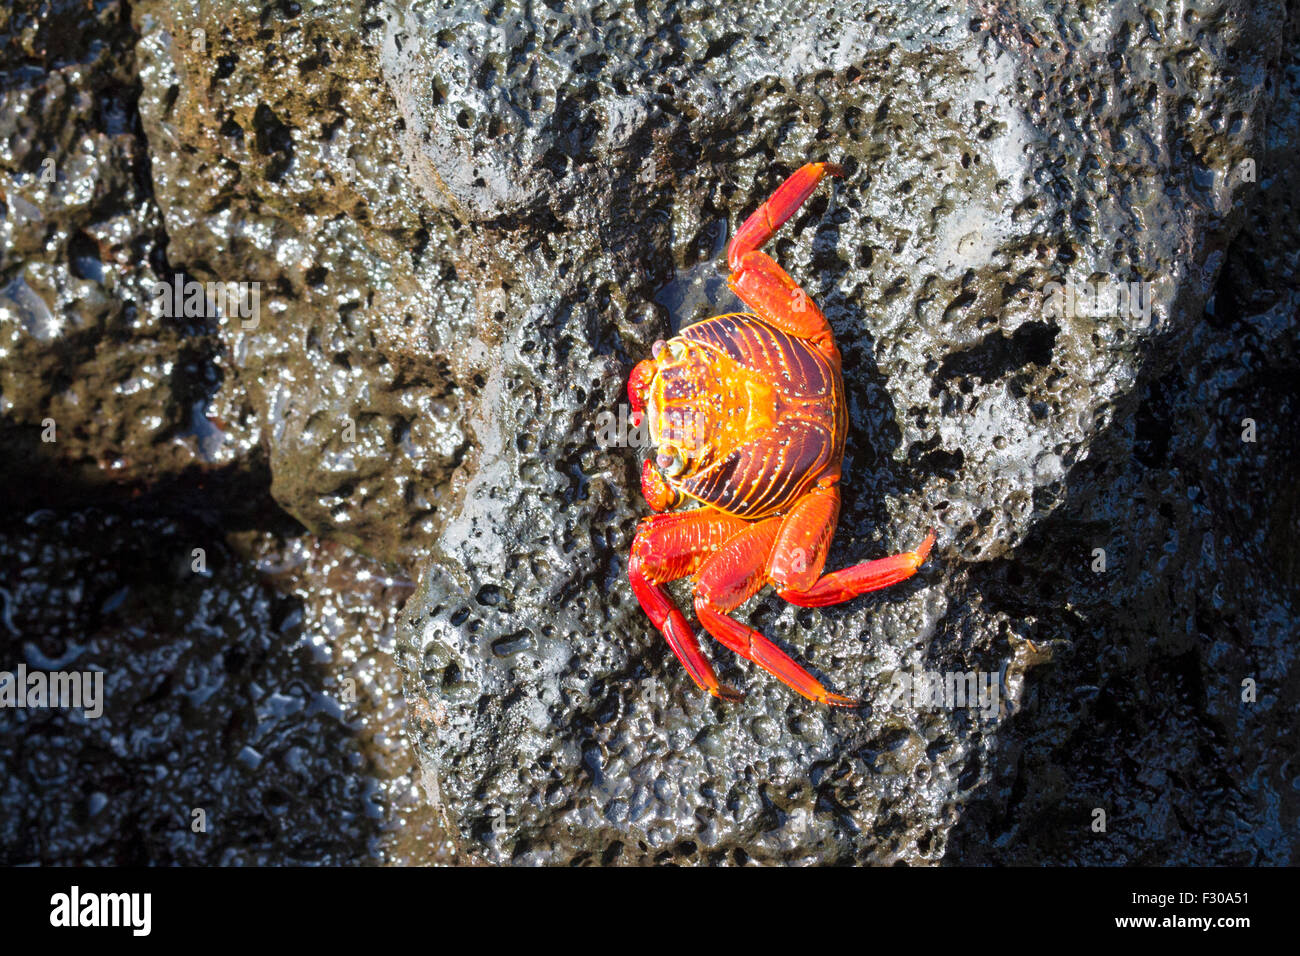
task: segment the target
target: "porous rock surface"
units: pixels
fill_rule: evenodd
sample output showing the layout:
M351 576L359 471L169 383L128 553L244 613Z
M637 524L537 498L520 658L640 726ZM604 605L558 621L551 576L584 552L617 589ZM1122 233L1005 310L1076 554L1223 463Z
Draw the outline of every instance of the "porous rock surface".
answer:
M1272 292L1295 247L1295 9L1227 0L1172 10L1151 5L849 3L815 10L792 4L605 3L583 13L558 3L142 3L16 7L5 19L3 273L0 277L0 428L6 485L32 506L110 505L154 487L151 507L262 528L273 502L319 538L339 542L417 578L395 645L425 792L464 860L536 862L1288 861L1295 790L1282 760L1295 726L1289 608L1295 593L1294 496L1266 476L1289 466L1295 301ZM941 536L928 566L894 590L815 612L762 595L739 611L840 691L868 699L861 713L827 712L713 646L709 651L746 700L725 706L699 694L640 610L625 580L626 554L638 518L640 448L606 441L602 413L618 412L631 365L680 325L732 307L719 254L731 232L791 170L811 158L845 165L768 248L826 311L843 353L851 423L835 567L912 547L932 524ZM181 279L259 284L258 318L159 316L154 283ZM928 709L890 695L892 678L922 670L997 674L999 707ZM1050 282L1149 282L1150 307L1103 315L1054 312ZM327 566L303 572L323 608L356 578ZM64 520L50 530L70 568L95 569ZM310 857L289 831L269 836L256 859ZM254 615L235 643L260 647L277 626ZM15 525L12 555L28 554L30 530ZM1239 682L1253 675L1260 697L1244 706ZM1257 421L1258 442L1240 441L1245 417ZM40 441L44 419L57 421L59 441ZM157 530L180 549L195 533ZM321 851L340 860L366 839Z
M967 11L913 4L813 11L781 21L779 4L738 10L622 9L608 19L541 11L531 20L510 4L484 19L467 8L420 7L390 27L385 66L405 119L406 154L429 201L467 221L505 277L489 367L468 420L472 444L419 592L405 608L404 665L432 716L415 728L434 795L469 852L494 861L925 862L949 858L952 828L999 771L1003 729L1033 689L1032 665L1107 643L1106 620L1124 624L1116 655L1154 625L1152 660L1188 653L1188 629L1168 623L1198 586L1167 593L1144 564L1171 525L1158 514L1132 539L1127 486L1112 481L1150 376L1180 355L1203 358L1203 311L1253 186L1243 164L1258 156L1280 50L1273 11L1224 3L1175 18L1134 3L1080 17L1045 4ZM637 450L593 442L600 411L618 405L629 366L674 327L733 305L721 288L719 254L730 231L799 163L816 157L844 163L849 176L814 200L773 245L777 257L824 307L843 350L851 419L843 511L832 566L911 547L932 523L942 535L928 568L892 593L813 613L761 597L739 613L870 707L860 714L827 713L765 675L715 655L748 697L732 707L699 695L643 617L625 581L625 555L638 517ZM1074 858L1156 860L1136 836L1144 825L1191 858L1257 858L1265 848L1187 836L1168 813L1138 825L1149 798L1115 798L1090 775L1058 783L1064 751L1052 747L1034 791ZM1003 705L989 712L926 708L890 697L891 678L924 670L998 674ZM1061 314L1050 309L1050 282L1148 282L1150 300L1120 314ZM1232 723L1238 673L1224 670L1205 689L1197 731ZM1091 496L1112 523L1060 541L1040 529L1080 530L1056 512ZM1069 685L1070 727L1051 743L1088 735L1090 690ZM1116 609L1090 625L1070 609L1068 585ZM1099 806L1128 834L1086 845ZM1166 688L1178 678L1153 665L1122 684ZM1234 422L1201 417L1195 440L1229 436ZM1275 647L1287 631L1279 618L1249 638ZM1203 759L1185 740L1172 761L1187 774ZM1285 734L1275 725L1253 743L1264 754ZM1111 555L1108 577L1094 570L1093 542ZM991 828L1003 840L1025 829L1001 818ZM999 806L1018 799L1022 781L997 791ZM1220 444L1224 470L1244 453ZM1016 558L1030 540L1042 566Z

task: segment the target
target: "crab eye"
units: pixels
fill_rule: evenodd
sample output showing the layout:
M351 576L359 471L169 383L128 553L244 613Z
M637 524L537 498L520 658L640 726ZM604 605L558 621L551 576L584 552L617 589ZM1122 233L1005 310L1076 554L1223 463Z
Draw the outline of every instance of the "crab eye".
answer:
M651 353L653 358L658 359L666 344L662 339L654 342L651 348Z
M660 471L667 477L676 477L684 470L686 463L685 459L680 450L670 446L661 449L656 457L656 464Z

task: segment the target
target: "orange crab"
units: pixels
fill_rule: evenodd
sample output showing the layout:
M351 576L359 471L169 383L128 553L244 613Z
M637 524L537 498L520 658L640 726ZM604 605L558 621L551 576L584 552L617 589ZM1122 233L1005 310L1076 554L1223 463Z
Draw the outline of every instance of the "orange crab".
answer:
M693 498L701 508L650 516L640 523L631 550L628 575L639 602L697 684L715 696L733 701L743 695L718 680L687 622L665 589L666 582L694 576L694 607L700 623L716 639L810 699L834 706L858 706L859 700L831 692L763 635L728 616L769 582L783 599L800 606L827 606L907 579L923 564L936 539L932 529L917 549L822 575L840 510L839 479L848 424L840 356L826 317L792 278L760 248L799 208L826 175L844 175L835 163L810 163L799 169L743 224L728 246L729 286L752 311L717 316L688 327L667 342L655 342L651 358L637 364L627 386L636 425L643 413L658 455L644 464L640 486L650 508L659 513Z

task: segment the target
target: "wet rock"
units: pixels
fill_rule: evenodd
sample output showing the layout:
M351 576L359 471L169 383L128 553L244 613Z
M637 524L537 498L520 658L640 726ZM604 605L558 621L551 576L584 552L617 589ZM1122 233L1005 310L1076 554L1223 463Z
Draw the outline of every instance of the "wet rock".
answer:
M166 240L147 183L149 159L134 110L133 35L121 5L109 2L91 13L71 5L5 11L0 27L4 64L0 80L0 369L0 475L20 501L32 499L36 471L57 482L102 488L113 483L160 479L207 463L205 401L215 384L208 361L213 347L202 328L159 321L149 308L155 265L165 260Z
M1010 560L992 563L980 576L980 588L993 606L1034 622L1038 634L1070 635L1072 646L1049 668L1036 672L1026 708L1006 726L991 783L964 816L950 845L949 860L984 863L1295 865L1300 788L1290 757L1299 724L1295 611L1300 592L1296 495L1300 290L1294 252L1300 242L1300 69L1300 20L1293 9L1285 21L1276 100L1257 121L1262 134L1254 149L1260 185L1248 202L1245 224L1228 249L1202 319L1170 338L1143 366L1130 408L1091 449L1089 459L1071 472L1065 504L1035 528ZM1094 547L1106 551L1106 571L1080 576L1080 563L1095 564ZM1098 808L1108 814L1105 834L1091 828Z
M407 185L393 131L401 122L385 89L376 58L377 27L361 11L235 2L222 9L143 2L131 8L139 39L140 118L150 144L152 187L167 230L169 258L199 280L256 284L259 309L252 322L223 316L213 323L223 386L212 402L224 421L238 423L239 441L265 451L276 501L307 526L385 560L410 564L426 545L439 497L466 444L456 412L459 386L446 367L457 344L454 319L473 307L472 290L458 281L443 222L426 215Z
M438 719L418 728L421 760L468 853L513 862L936 861L947 857L951 829L989 780L1007 717L1033 696L1033 666L1071 651L1074 629L1041 629L1054 595L1037 590L1030 606L995 599L989 575L1070 497L1071 480L1130 423L1152 353L1169 353L1197 327L1250 184L1237 172L1256 148L1279 46L1262 14L1224 3L1216 16L1171 20L1135 5L1086 22L1048 5L960 20L902 4L860 19L854 11L821 11L772 31L773 9L700 13L654 8L646 31L610 34L598 61L584 61L587 24L577 15L542 13L529 34L536 66L503 91L472 89L483 69L509 74L516 8L486 19L463 8L402 35L404 69L424 70L423 96L399 101L428 170L506 285L493 362L467 405L471 441L429 568L406 610L400 649L412 700L426 702ZM932 522L945 530L929 568L892 593L813 613L760 597L740 613L814 667L835 689L864 695L872 704L862 716L821 711L765 676L714 654L748 698L729 708L700 697L645 620L625 582L625 556L638 514L637 449L599 444L598 413L618 407L630 365L671 328L733 305L720 290L719 255L728 233L801 161L828 156L846 165L849 177L818 199L772 244L776 255L822 304L843 348L851 418L843 514L832 566L911 547ZM931 709L891 692L896 676L928 672L995 675L999 706ZM1051 288L1101 280L1148 283L1124 310L1055 309ZM624 141L603 109L623 84L648 132ZM568 160L551 175L512 180L511 163L554 142ZM578 103L564 138L544 104ZM465 110L473 135L457 136L448 120ZM455 177L466 164L480 164L481 185ZM664 84L631 83L660 70ZM1072 572L1091 578L1087 553Z
M122 4L105 4L90 18L81 7L36 5L4 11L0 85L0 130L4 131L0 375L0 482L10 506L0 537L5 628L0 638L0 668L60 662L108 672L112 702L104 719L84 723L61 713L5 713L0 735L7 825L0 854L6 862L437 862L446 850L416 785L404 736L405 709L391 660L392 614L410 589L390 571L312 539L270 504L270 462L284 463L275 478L293 488L294 457L266 451L262 432L285 427L293 377L305 378L292 357L266 379L276 405L257 409L240 374L243 352L226 350L225 337L258 326L205 304L199 315L161 314L158 283L245 282L260 259L223 259L183 242L199 216L229 219L230 197L208 199L196 182L154 184L179 164L167 148L194 157L202 143L176 141L161 103L178 97L179 83L156 88L158 31L138 34ZM362 447L377 430L388 447L452 459L460 443L444 402L447 385L407 387L416 363L397 356L393 390L365 384L377 407L353 422ZM339 539L368 541L377 555L401 557L400 534L374 520L354 534L341 507L330 524ZM404 504L400 526L417 528L437 485L384 488ZM323 455L326 436L306 452L346 481L355 456L349 447ZM409 399L427 413L390 432L378 414ZM252 113L266 128L263 152L284 153L282 133L262 110ZM204 576L184 573L197 541L216 567ZM189 832L191 806L207 810L214 839ZM366 332L369 343L405 334L405 327ZM177 38L192 55L205 51L198 34ZM261 533L225 538L232 529L252 527ZM347 370L346 354L334 353L332 368ZM270 243L266 255L283 257L287 247ZM220 699L193 693L193 679Z
M392 656L393 618L410 584L388 576L376 565L302 535L281 540L267 532L225 533L201 522L88 510L7 520L0 532L0 671L99 672L103 677L102 714L68 709L0 709L0 860L9 865L35 863L76 865L438 862L446 854L417 784L403 729L405 709Z
M1280 745L1287 733L1285 625L1291 591L1255 568L1295 569L1292 496L1257 477L1290 464L1279 439L1293 396L1268 384L1294 369L1293 304L1269 297L1294 238L1291 178L1259 197L1250 162L1286 154L1292 111L1281 9L1225 0L1174 15L1138 2L1096 9L1042 2L976 9L918 3L850 4L789 15L789 4L618 3L579 13L551 4L180 4L144 1L95 9L26 5L0 15L4 258L0 262L0 482L19 504L58 507L7 532L12 567L95 584L95 600L66 613L35 584L13 602L25 633L106 629L95 651L121 662L114 726L158 726L85 797L95 816L136 798L130 775L191 754L187 776L165 778L178 808L210 789L246 840L197 845L147 800L101 824L66 824L44 857L11 829L13 859L97 859L131 853L121 833L166 818L149 860L415 858L425 826L414 816L405 850L376 849L365 783L329 761L362 751L395 774L395 701L382 697L372 746L347 740L353 724L285 704L298 687L335 686L339 671L313 672L302 634L335 618L352 591L393 608L406 591L364 584L400 566L418 578L396 644L424 788L464 859L530 862L793 862L1088 859L1282 860L1291 850ZM868 698L862 714L826 713L722 652L713 657L748 697L730 708L700 697L639 609L625 579L642 449L606 436L633 363L680 325L732 307L719 259L728 235L786 174L811 157L841 161L848 177L822 190L769 248L825 309L843 351L851 418L836 566L913 546L930 524L943 530L932 562L907 585L833 609L800 611L763 596L741 611L837 689ZM223 539L232 556L219 581L195 582L174 569L159 589L104 556L151 535L151 575L186 550L199 514L204 526L269 530L270 538ZM7 792L39 831L44 761L66 774L111 742L48 717L27 760ZM927 672L996 676L996 706L931 708L892 692L897 677ZM173 672L220 680L217 647L245 648L229 692L191 742ZM257 310L161 315L156 285L180 280L257 290ZM387 564L325 560L266 607L264 559L341 543ZM1145 282L1122 309L1064 309L1053 287ZM1084 842L1100 793L1131 842ZM351 604L351 656L387 626ZM1088 737L1098 725L1145 756L1136 769ZM1259 708L1228 708L1246 668L1261 674ZM1256 418L1260 451L1230 446L1232 416ZM263 788L238 792L250 765L274 768ZM279 524L267 495L326 545ZM1235 843L1233 819L1258 823L1264 836ZM1108 550L1114 571L1098 577L1090 544ZM378 798L404 816L410 791ZM325 806L357 816L340 834ZM1218 759L1233 770L1198 790Z

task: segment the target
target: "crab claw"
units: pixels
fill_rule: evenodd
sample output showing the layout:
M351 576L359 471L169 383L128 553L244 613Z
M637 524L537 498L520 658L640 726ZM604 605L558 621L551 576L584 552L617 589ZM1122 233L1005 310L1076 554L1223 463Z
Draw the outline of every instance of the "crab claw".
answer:
M633 427L638 427L645 407L645 393L656 372L655 363L651 360L644 360L635 366L629 378L627 389L629 401L632 412L630 420Z

